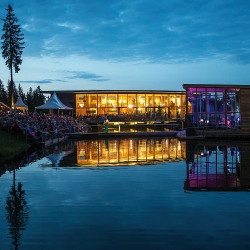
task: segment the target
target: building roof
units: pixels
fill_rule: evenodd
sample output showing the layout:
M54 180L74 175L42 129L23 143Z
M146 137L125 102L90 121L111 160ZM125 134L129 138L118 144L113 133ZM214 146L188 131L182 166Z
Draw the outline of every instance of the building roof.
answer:
M245 88L250 88L250 85L245 85L229 84L183 84L183 87L184 89L189 88L235 88L239 89L240 87L240 89Z
M37 106L36 109L72 109L72 108L65 105L60 101L56 94L56 93L55 91L48 101L44 104L40 106Z
M24 108L28 109L28 106L25 104L24 103L21 97L19 95L18 98L16 102L13 106L15 108Z
M55 90L57 91L52 90L50 91L41 91L44 93L51 93L55 92L60 93L68 93L79 94L83 93L90 94L107 94L111 93L118 94L127 94L129 93L134 94L138 94L143 93L150 94L155 93L153 94L162 93L182 93L186 92L184 90L180 91L166 90Z

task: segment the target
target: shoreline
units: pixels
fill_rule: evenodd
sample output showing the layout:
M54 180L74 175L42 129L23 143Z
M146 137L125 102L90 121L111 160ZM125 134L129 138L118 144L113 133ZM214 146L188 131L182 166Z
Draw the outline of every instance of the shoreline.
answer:
M31 145L27 142L15 136L10 134L7 132L0 130L0 163L4 163L10 160L15 159L15 157L17 157L23 154L28 151L31 147Z

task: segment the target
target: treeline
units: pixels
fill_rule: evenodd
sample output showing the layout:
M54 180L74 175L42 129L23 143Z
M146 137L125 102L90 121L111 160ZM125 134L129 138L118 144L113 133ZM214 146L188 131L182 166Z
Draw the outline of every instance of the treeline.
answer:
M0 101L10 107L17 101L19 95L22 98L23 102L27 105L30 112L31 112L35 111L35 107L36 107L45 103L46 98L42 92L41 91L40 86L39 86L34 90L30 87L26 94L20 84L16 87L15 83L11 84L11 81L8 81L6 89L2 81L0 79Z

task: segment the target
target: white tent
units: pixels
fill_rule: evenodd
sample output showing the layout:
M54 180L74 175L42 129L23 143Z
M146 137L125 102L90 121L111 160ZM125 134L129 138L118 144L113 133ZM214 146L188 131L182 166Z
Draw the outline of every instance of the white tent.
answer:
M72 110L72 108L65 105L60 101L55 92L53 94L48 101L44 104L40 106L37 106L36 109L45 109L54 110L52 109L61 110Z
M28 110L28 106L25 104L24 103L21 97L19 96L16 102L13 106L14 109L22 110L23 111L27 111Z

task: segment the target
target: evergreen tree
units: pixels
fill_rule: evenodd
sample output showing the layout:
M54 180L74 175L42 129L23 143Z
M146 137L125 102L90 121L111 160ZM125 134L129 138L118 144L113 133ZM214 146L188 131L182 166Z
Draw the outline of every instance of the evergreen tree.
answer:
M8 81L7 88L8 103L7 105L11 107L12 107L13 103L14 104L18 97L18 91L14 82Z
M8 105L8 102L7 93L3 84L1 80L0 81L0 102L4 103L4 104Z
M23 102L25 99L25 94L21 85L20 84L19 82L18 89L18 95L22 98Z
M25 102L28 107L29 107L29 111L32 111L30 112L34 111L33 108L33 95L32 91L33 92L31 87L30 86L29 90L26 95L26 99Z
M45 103L45 97L42 92L40 88L40 86L38 86L33 92L33 105L35 110L35 107L39 106Z
M24 47L23 48L24 43L23 39L24 39L22 32L21 34L21 29L19 24L17 24L18 20L14 13L13 8L9 5L8 5L6 18L1 20L5 21L4 22L3 27L3 34L1 38L2 40L2 55L5 60L6 65L10 71L10 75L11 79L9 84L10 88L9 88L11 96L11 104L15 103L14 102L14 98L13 93L14 89L13 72L13 68L15 71L15 73L18 73L20 69L20 65L22 64L22 60L21 58Z

